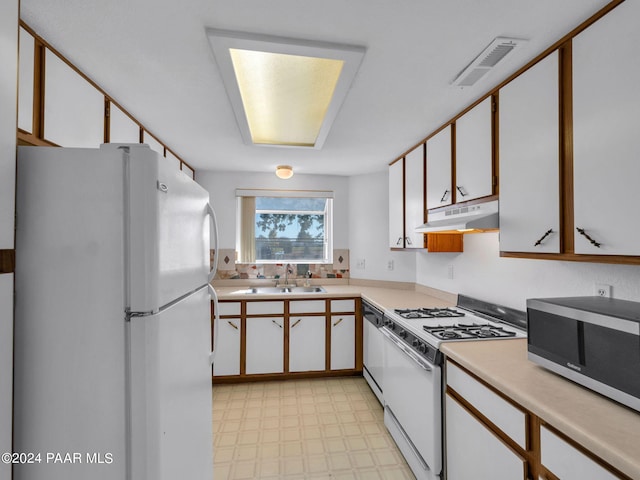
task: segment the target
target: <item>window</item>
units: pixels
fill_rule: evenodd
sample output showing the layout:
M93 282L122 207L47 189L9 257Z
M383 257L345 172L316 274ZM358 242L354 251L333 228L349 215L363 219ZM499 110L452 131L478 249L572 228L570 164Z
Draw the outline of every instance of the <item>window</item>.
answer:
M292 191L238 190L238 224L237 247L241 263L280 263L284 262L307 263L332 263L332 210L333 192Z

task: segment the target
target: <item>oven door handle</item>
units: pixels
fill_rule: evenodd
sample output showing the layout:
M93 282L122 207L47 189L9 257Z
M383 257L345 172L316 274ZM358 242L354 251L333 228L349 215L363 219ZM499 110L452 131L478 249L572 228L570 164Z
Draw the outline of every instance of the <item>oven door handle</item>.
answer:
M379 329L384 336L388 339L404 353L409 357L423 369L428 372L432 372L432 365L427 361L414 352L399 339L386 328L383 327Z

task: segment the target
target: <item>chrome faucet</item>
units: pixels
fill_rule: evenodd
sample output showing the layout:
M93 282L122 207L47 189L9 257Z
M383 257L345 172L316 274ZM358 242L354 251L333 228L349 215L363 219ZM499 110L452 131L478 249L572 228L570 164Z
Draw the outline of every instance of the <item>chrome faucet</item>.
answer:
M285 269L285 286L288 286L289 284L288 279L288 275L293 273L293 269L291 265L292 264L286 264Z

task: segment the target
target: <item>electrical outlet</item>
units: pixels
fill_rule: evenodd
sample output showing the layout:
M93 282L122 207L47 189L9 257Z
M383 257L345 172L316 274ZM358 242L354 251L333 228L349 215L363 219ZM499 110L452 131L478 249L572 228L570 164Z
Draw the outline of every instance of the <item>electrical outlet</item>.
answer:
M595 287L595 295L598 296L603 297L607 297L607 298L611 296L611 285L603 284L596 284Z
M365 269L365 259L363 258L356 260L356 268L361 269Z
M388 270L391 271L394 269L394 261L392 260L388 260L387 267Z

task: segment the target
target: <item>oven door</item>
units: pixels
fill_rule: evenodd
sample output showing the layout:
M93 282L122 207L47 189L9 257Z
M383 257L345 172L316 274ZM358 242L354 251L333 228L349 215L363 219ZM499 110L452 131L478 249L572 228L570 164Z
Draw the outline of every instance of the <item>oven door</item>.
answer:
M385 339L384 397L385 403L385 424L394 438L417 479L435 479L441 474L442 464L441 371L439 366L432 364L412 351L401 339L384 327L380 329Z

